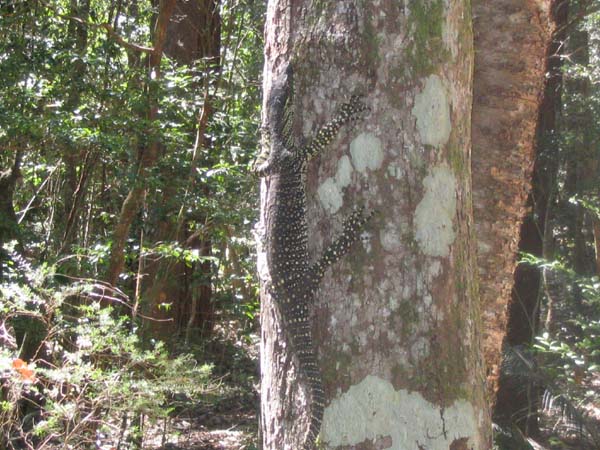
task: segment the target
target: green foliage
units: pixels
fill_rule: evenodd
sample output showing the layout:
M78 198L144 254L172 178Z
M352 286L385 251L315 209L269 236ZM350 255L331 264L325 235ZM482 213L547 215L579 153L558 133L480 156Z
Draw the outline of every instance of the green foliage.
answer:
M553 414L557 408L560 412L560 419L568 430L576 429L577 434L589 439L597 444L600 440L587 418L588 412L579 405L597 404L600 400L600 393L591 388L600 369L600 282L597 276L587 277L579 275L565 262L556 260L551 262L529 255L523 255L522 263L533 265L559 279L564 286L570 288L571 296L574 290L581 298L578 302L566 301L568 297L558 304L552 305L554 318L560 325L542 331L537 335L531 348L532 358L528 366L519 369L515 366L511 367L511 376L522 376L523 380L534 381L539 388L545 389L544 400L539 402L542 409Z
M533 448L517 427L507 428L502 428L495 423L493 426L493 450L533 450Z
M0 144L6 151L0 152L0 167L10 167L15 149L25 150L21 171L23 179L13 199L23 241L30 257L41 261L58 262L57 272L84 277L101 278L107 267L113 229L119 218L122 205L133 186L143 182L147 190L144 207L133 223L127 245L123 290L133 296L140 258L165 258L196 271L211 270L202 277L216 280L213 292L255 308L256 300L251 225L256 219L256 181L247 170L256 153L260 107L260 75L262 67L262 23L264 6L248 2L221 1L221 68L217 71L200 58L188 66L164 54L159 80L147 74L147 55L125 48L100 25L109 24L125 42L151 47L153 23L157 12L153 2L146 0L127 5L103 0L51 2L19 2L0 8ZM160 144L160 157L143 180L136 179L139 158L153 140ZM210 241L211 255L201 255L184 240L195 234L203 241ZM225 270L231 265L226 247L235 245L240 260L235 262L238 271ZM197 137L198 118L206 108L210 112L204 133ZM244 299L229 288L235 284L244 283ZM159 106L156 120L148 120L148 112L152 104ZM234 305L233 312L248 310L244 305ZM138 245L140 233L146 234L142 246Z
M565 303L554 306L559 309L556 313L560 314L562 327L553 332L545 331L536 337L535 349L543 356L548 373L553 380L581 384L583 378L591 378L600 368L600 281L597 276L587 277L578 275L567 265L557 260L549 262L531 255L524 255L522 262L535 265L542 270L550 270L573 289L577 289L582 295L581 304L576 305Z
M185 65L168 53L162 56L159 78L148 73L148 55L121 43L152 47L159 1L142 0L135 2L112 2L105 0L56 0L45 2L21 0L0 4L0 173L12 167L17 150L22 152L21 179L11 200L18 220L18 242L0 242L0 263L8 268L0 276L0 377L3 387L0 402L0 435L21 439L34 446L47 442L56 447L86 447L101 435L127 438L124 428L133 430L139 417L154 421L169 414L173 395L197 397L206 389L211 369L184 353L198 343L196 324L188 324L191 298L183 296L207 285L216 318L239 323L241 340L251 341L258 309L258 289L255 275L252 224L256 219L257 182L247 170L255 155L259 133L264 3L226 0L219 2L221 59L219 70L201 58ZM109 267L114 230L129 192L140 185L145 190L144 203L132 222L125 246L125 267L117 288L111 289L99 282ZM156 322L140 318L162 313L175 318L168 345L158 342L151 331ZM168 295L169 303L159 300L160 311L151 310L151 293L160 280L168 278L176 289ZM141 160L152 143L158 143L159 156L142 180L137 176ZM103 292L114 297L113 308L99 308L98 298ZM208 112L206 125L198 134L199 117ZM12 367L18 359L26 366Z
M101 435L126 437L127 420L143 415L150 423L166 417L172 409L172 400L175 395L197 397L204 394L209 388L210 366L199 364L189 353L171 357L161 342L142 343L137 332L138 324L128 316L118 316L111 307L101 308L99 303L90 299L89 293L98 289L97 285L80 283L59 289L50 283L51 268L43 268L29 273L34 282L28 285L12 282L0 286L0 327L4 344L0 352L0 375L3 385L0 414L0 434L15 446L27 444L34 446L87 447ZM33 352L24 356L24 341L34 339ZM13 280L19 274L13 271Z

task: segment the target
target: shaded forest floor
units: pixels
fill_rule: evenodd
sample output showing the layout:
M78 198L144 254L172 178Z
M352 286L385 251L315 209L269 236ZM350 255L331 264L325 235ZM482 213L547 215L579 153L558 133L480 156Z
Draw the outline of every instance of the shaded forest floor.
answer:
M534 450L600 450L600 405L588 400L580 402L573 408L559 401L555 402L556 406L545 404L540 413L540 439L536 441L540 446L533 445ZM581 383L581 389L590 392L600 392L600 373L596 373L589 379ZM560 396L554 398L560 401Z
M202 355L202 361L213 364L212 376L216 381L210 385L199 399L175 395L172 405L172 411L168 418L153 424L144 424L143 448L149 450L258 450L259 374L259 337L256 332L242 334L240 330L247 329L234 320L218 326L211 341L196 345L195 352ZM554 399L554 405L544 404L540 413L540 435L534 440L515 435L499 448L507 450L600 450L600 405L589 402L577 406L582 413L577 417L558 401ZM596 392L600 389L600 373L582 383L581 389ZM111 450L125 447L117 445L112 438L96 448L103 450Z
M143 449L152 450L258 450L259 372L258 345L259 336L255 334L237 335L238 324L231 323L226 327L219 327L214 337L201 352L214 364L213 374L218 380L202 398L194 399L183 397L174 399L172 414L166 420L145 427ZM600 406L589 403L586 407L586 423L583 429L576 426L573 420L557 409L545 410L540 413L541 436L534 440L528 438L529 447L522 441L523 446L513 448L515 441L510 445L511 450L531 449L536 450L599 450L594 438L600 435ZM600 373L588 388L596 390L600 388ZM114 442L108 443L99 449L107 450L116 448Z
M218 376L218 381L204 399L176 399L175 409L168 420L156 424L147 431L145 439L144 448L155 450L253 450L257 448L258 416L259 400L258 393L259 373L258 350L258 336L255 334L236 336L234 323L229 328L219 327L216 331L216 336L206 347L204 351L206 358L214 364L213 375Z
M222 397L216 405L192 404L165 423L162 431L159 426L153 430L145 448L160 450L250 450L256 448L257 422L256 400L252 393L245 393L235 389L226 389Z

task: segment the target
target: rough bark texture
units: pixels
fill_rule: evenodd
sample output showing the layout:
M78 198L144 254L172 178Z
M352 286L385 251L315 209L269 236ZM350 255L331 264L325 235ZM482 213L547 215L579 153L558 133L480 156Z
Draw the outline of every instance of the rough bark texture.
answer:
M177 0L174 14L167 31L169 36L165 46L165 53L180 64L191 65L204 59L209 66L219 67L221 44L221 23L218 0Z
M507 311L507 330L503 344L504 352L514 349L522 350L532 343L535 334L538 328L540 313L539 307L540 271L537 267L526 264L521 264L516 267L514 278L514 285ZM528 436L535 436L540 432L537 420L537 400L539 396L535 386L527 381L524 376L515 376L514 372L502 370L498 379L498 386L494 411L494 422L510 428L514 423ZM519 246L519 251L542 257L543 247L543 236L539 231L544 229L543 219L539 220L538 211L533 212L533 195L527 205L530 209L521 226Z
M342 221L357 204L378 212L364 234L364 239L353 246L348 256L326 273L314 309L314 330L327 400L320 440L330 449L421 448L432 449L489 449L490 418L485 399L485 376L480 347L480 322L473 256L470 165L472 37L469 2L423 2L355 1L335 2L269 0L266 34L265 99L288 62L294 65L297 104L294 128L296 137L308 140L352 94L362 93L371 111L366 120L350 127L328 148L309 164L307 182L310 255L316 260L340 230ZM272 237L263 235L268 214L282 205L267 205L269 177L261 184L261 221L258 227L258 266L262 283L261 402L263 446L265 450L296 449L306 430L307 408L306 384L299 377L277 310L265 288L271 277L265 249Z
M511 296L518 244L520 225L525 212L525 205L530 186L534 150L536 119L544 80L545 58L553 27L550 15L551 0L475 0L473 4L475 59L472 137L473 141L473 197L474 217L478 243L478 261L484 329L484 348L489 392L493 398L497 387L502 342L506 329L506 308Z
M556 130L556 118L560 110L562 75L562 60L558 55L564 42L564 33L558 33L554 38L547 54L546 79L543 96L538 115L532 188L527 204L528 212L521 226L519 251L542 257L548 257L547 243L552 240L552 228L548 226L550 207L554 193L559 160ZM539 330L542 269L528 264L517 265L514 276L514 284L507 314L507 333L504 340L504 349L518 348L523 349L532 343L535 335ZM494 421L507 427L516 424L526 436L536 436L539 432L537 409L539 387L531 383L524 383L524 377L515 376L514 369L501 374L498 383L497 399L494 411ZM567 10L565 2L561 1L552 8L552 18L559 29L567 23Z

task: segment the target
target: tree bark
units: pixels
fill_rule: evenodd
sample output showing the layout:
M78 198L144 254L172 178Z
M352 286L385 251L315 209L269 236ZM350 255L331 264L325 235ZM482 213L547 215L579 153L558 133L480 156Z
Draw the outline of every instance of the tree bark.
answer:
M525 206L530 184L533 163L536 121L544 80L545 59L553 28L549 10L552 2L548 0L500 0L496 1L475 0L473 4L475 56L474 91L472 127L473 133L473 202L478 251L477 263L479 270L484 329L484 349L490 398L495 396L501 358L501 349L506 327L506 309L511 297L521 221L525 213Z
M124 201L113 233L111 249L106 277L107 282L115 286L124 266L124 248L132 222L142 206L146 192L146 179L149 169L155 164L159 157L159 143L156 139L152 139L145 148L140 148L140 155L134 183ZM149 58L149 79L158 80L160 76L160 64L166 39L167 28L177 0L161 0L153 40L154 46ZM154 89L149 89L149 100L148 119L151 124L158 116L158 107L156 99L152 98Z
M207 145L206 132L213 110L212 106L214 92L209 92L215 83L214 74L220 71L220 25L219 0L202 0L195 1L177 0L174 13L168 29L165 45L165 54L179 65L194 70L194 64L200 64L197 75L202 77L203 83L198 83L190 87L205 97L196 125L196 137L189 174L174 173L169 166L163 169L163 177L174 182L165 186L161 197L152 200L160 205L156 209L164 212L158 220L150 239L154 242L179 242L184 248L197 250L201 257L211 256L212 250L208 220L204 211L194 211L192 215L185 212L193 195L199 191L205 196L211 195L207 186L198 186L196 182L198 165L209 166L211 162L203 159ZM214 307L211 282L213 267L210 261L195 262L188 268L184 262L169 259L148 263L144 297L149 306L149 314L154 317L175 320L149 323L153 334L158 337L172 336L182 329L201 329L203 333L210 334L214 323ZM176 197L178 184L186 185L187 195L180 199ZM173 302L172 308L166 310L160 307L165 300ZM202 229L190 230L188 224L193 220Z
M600 277L600 217L596 216L592 218L592 224L594 241L595 269L595 274Z
M535 157L532 187L527 204L528 212L521 226L519 252L529 253L541 258L549 256L547 247L552 238L552 229L547 223L551 213L550 209L556 184L559 156L559 151L557 139L556 118L560 111L562 76L562 61L558 54L564 41L564 33L560 32L554 36L546 58L546 80L537 123ZM542 294L542 268L527 264L521 264L516 267L514 275L514 284L507 314L507 332L503 344L505 351L512 348L523 349L533 343L535 335L539 332L540 310L540 302ZM537 409L540 386L528 378L527 374L515 374L513 369L499 375L497 400L494 410L494 421L508 427L515 423L526 436L536 436L539 432ZM552 10L552 18L558 30L562 30L567 20L567 9L564 1L554 3Z
M21 176L20 168L23 156L23 150L16 150L13 164L10 169L0 172L0 282L3 278L4 266L7 260L7 255L2 247L8 242L19 237L19 227L14 207L13 199L17 183Z
M320 441L331 448L490 449L490 414L485 398L485 375L480 344L480 320L473 247L470 171L472 62L473 58L470 9L468 1L328 2L269 0L267 16L264 83L263 126L272 126L269 106L289 63L293 66L295 93L293 135L306 143L352 94L360 94L371 110L366 120L352 125L308 165L307 194L308 249L314 262L341 229L341 218L359 204L378 212L348 256L326 273L312 309L312 328L326 395ZM298 371L297 349L290 348L289 336L268 286L277 286L270 254L278 238L264 233L283 204L272 204L275 176L268 176L261 182L261 220L258 226L258 264L261 283L261 426L264 450L298 449L305 436L311 404L307 381Z

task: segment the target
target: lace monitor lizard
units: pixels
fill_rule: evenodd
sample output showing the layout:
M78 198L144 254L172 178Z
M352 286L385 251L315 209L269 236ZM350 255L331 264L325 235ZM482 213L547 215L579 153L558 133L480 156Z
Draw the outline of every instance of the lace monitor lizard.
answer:
M259 176L266 177L269 185L267 205L265 224L267 260L270 268L271 281L268 290L278 308L283 321L284 332L299 362L299 368L309 384L310 398L310 423L302 448L306 450L314 449L322 421L325 398L311 330L310 311L320 282L326 269L344 255L358 238L363 226L371 217L358 208L344 221L342 233L313 265L310 261L307 243L308 239L305 183L306 167L310 158L323 150L336 136L341 127L355 119L368 108L355 96L347 103L343 104L331 121L319 129L311 143L305 146L296 145L292 130L294 104L292 70L289 65L271 91L265 108L267 128L263 130L263 157L255 162L255 170Z

